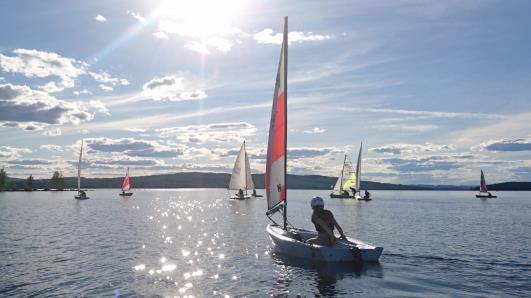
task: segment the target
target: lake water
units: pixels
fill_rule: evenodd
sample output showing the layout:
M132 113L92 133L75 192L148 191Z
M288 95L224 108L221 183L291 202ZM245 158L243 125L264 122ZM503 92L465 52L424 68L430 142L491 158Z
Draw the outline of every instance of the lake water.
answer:
M261 198L244 201L229 201L227 190L215 189L173 190L135 190L132 198L119 198L117 190L97 190L87 192L91 199L83 201L73 200L73 192L0 193L0 296L121 296L125 297L208 296L318 296L404 296L531 296L531 192L498 192L499 199L477 200L473 192L373 191L374 201L364 202L327 198L328 191L300 190L289 191L289 220L293 225L311 229L309 200L314 194L326 197L325 202L347 234L372 244L385 247L379 264L346 267L294 261L275 255L265 230L268 220L265 216L265 200Z

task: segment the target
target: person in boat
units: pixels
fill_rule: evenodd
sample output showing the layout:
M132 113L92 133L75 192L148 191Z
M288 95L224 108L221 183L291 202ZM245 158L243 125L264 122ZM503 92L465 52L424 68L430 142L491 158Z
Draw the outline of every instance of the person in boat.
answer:
M338 228L337 229L341 236L340 239L346 239L342 229L337 222L334 217L331 211L324 209L324 200L320 197L313 197L311 201L311 206L313 210L311 220L315 227L318 233L317 237L309 239L308 242L316 244L321 245L331 246L335 244L336 238L334 235L334 228Z
M364 195L365 198L369 198L370 196L370 194L366 189Z
M242 189L239 189L237 195L239 195L237 196L241 198L245 195L244 194Z
M355 196L356 192L357 192L355 188L354 187L350 187L350 188L352 192L352 196Z
M81 197L86 197L86 192L82 190L79 190L78 192L78 196Z
M492 196L491 192L487 192L489 197L493 197Z
M256 189L253 189L253 192L252 194L255 198L257 196Z
M343 195L348 196L350 195L348 191L349 190L344 190L343 193Z

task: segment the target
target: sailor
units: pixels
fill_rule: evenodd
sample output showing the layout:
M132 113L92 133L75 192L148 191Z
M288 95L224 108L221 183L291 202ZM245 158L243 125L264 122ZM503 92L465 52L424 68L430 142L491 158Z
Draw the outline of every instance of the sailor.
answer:
M370 194L366 189L364 195L365 198L369 198L370 196Z
M487 192L489 197L493 197L492 196L491 192Z
M354 187L350 187L350 188L352 192L352 196L355 196L356 192L356 189Z
M243 197L244 196L243 191L241 188L238 190L238 197Z
M253 189L253 196L256 197L257 196L256 189Z
M341 236L340 239L346 239L342 229L336 221L331 211L324 209L324 200L320 197L313 197L311 201L311 206L313 210L311 220L315 227L318 233L317 237L307 240L312 243L322 245L331 246L335 244L336 239L334 235L334 228L337 228Z

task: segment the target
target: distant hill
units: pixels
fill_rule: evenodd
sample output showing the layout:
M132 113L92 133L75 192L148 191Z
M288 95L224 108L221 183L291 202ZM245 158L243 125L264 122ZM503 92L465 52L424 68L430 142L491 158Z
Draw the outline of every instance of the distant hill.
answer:
M487 185L488 190L499 191L531 191L531 182L502 182L504 183L499 183L495 184ZM478 187L474 187L473 189L479 191L479 185Z
M181 173L146 176L135 176L131 178L133 188L225 188L229 185L230 174L226 173L194 172L179 172ZM386 183L367 181L361 181L361 189L378 190L478 190L478 187L447 185L409 185ZM289 188L294 189L331 189L338 178L318 175L288 175L287 180ZM123 177L117 177L113 178L82 178L82 184L83 188L120 188ZM531 190L531 182L508 182L498 184L488 185L489 189L496 190ZM34 188L42 189L45 188L53 188L50 179L38 179L34 181ZM25 179L16 178L8 178L9 188L24 188ZM254 174L253 178L256 188L260 189L264 189L264 174ZM77 177L66 177L64 188L77 188Z

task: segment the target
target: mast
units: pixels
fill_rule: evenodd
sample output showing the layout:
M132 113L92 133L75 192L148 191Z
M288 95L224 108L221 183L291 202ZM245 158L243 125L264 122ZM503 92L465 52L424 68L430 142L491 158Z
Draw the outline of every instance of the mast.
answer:
M245 143L245 139L243 143L244 157L245 158L244 163L245 163L244 170L245 183L244 184L245 192L245 196L247 196L247 155Z
M285 231L287 228L287 122L287 91L288 93L287 84L287 77L288 55L288 18L289 17L285 16L284 33L283 38L283 42L285 46L284 59L284 92L285 96L284 105L285 114L284 112L285 120L284 118L285 128L285 135L284 133L285 138L284 142L285 146L285 151L286 153L284 157L284 171L285 193L283 219L284 220L283 227Z
M361 168L362 150L362 142L360 145L360 149L358 157L357 165L356 170L356 188L358 192L361 192Z

